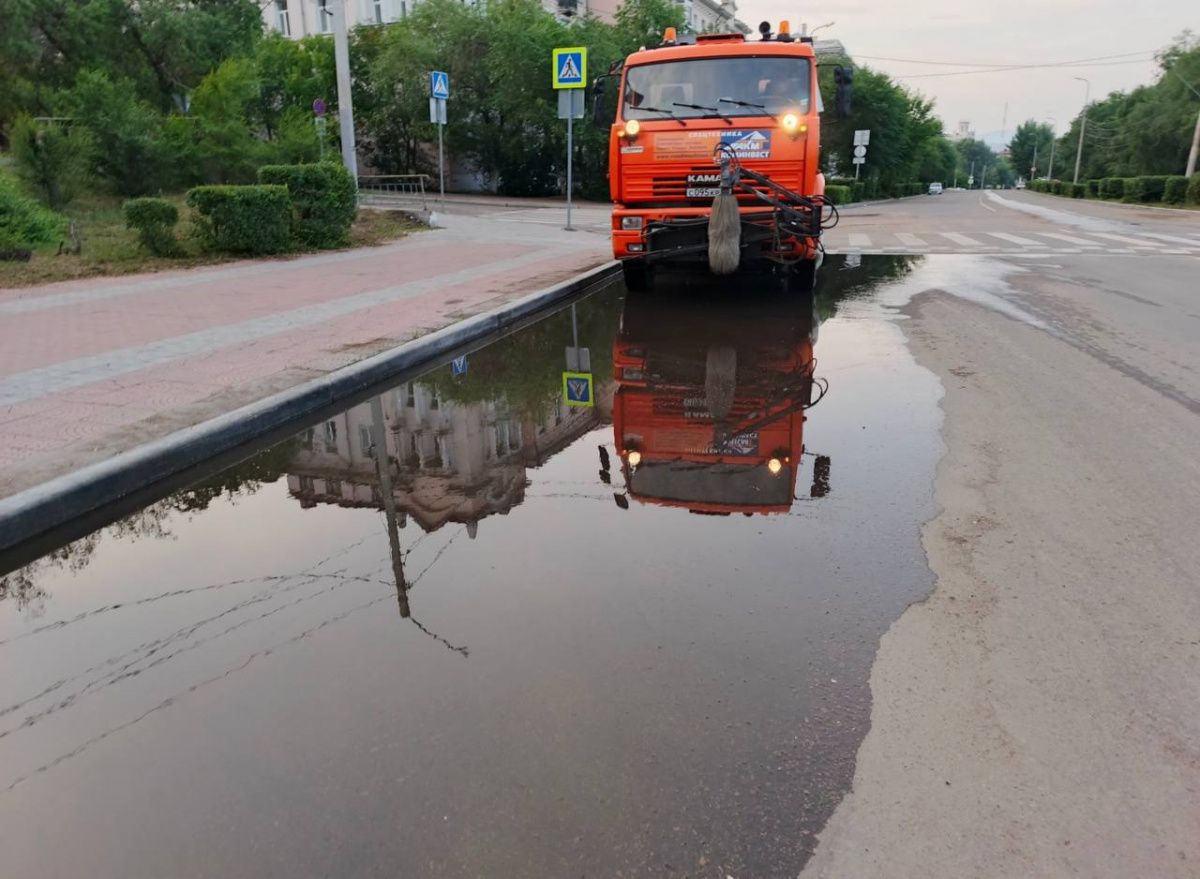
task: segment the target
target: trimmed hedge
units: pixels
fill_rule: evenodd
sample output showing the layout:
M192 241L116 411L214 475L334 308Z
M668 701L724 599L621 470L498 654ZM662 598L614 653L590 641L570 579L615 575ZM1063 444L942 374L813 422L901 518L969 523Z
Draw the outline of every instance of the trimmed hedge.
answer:
M1200 204L1200 172L1188 178L1187 198L1186 201L1190 204Z
M1084 184L1086 188L1085 196L1088 198L1100 198L1100 181L1093 179L1094 180L1089 180Z
M1103 199L1118 199L1123 197L1125 193L1125 182L1124 178L1109 177L1101 179L1100 184L1100 194Z
M1183 204L1187 197L1188 177L1179 175L1167 177L1164 186L1163 202L1169 204Z
M0 172L0 251L16 253L61 241L66 223L65 218L47 209L33 199L23 194L15 182Z
M126 201L123 205L123 212L127 228L137 230L141 245L156 256L177 256L182 252L174 233L174 228L179 218L178 209L166 199L145 197Z
M1085 197L1087 193L1087 188L1086 184L1065 183L1063 187L1063 194L1072 198L1081 199Z
M204 245L209 249L233 253L270 254L288 250L291 242L292 205L287 187L280 185L217 185L196 187L187 193L187 203L198 213L198 225Z
M827 185L825 188L825 195L827 199L835 205L841 205L850 203L853 199L853 187L844 185Z
M1161 201L1164 192L1167 176L1138 176L1138 177L1125 178L1124 202L1141 203Z
M325 162L313 164L264 166L258 169L259 184L285 185L290 195L294 211L293 230L296 239L303 245L320 248L334 248L349 244L349 231L357 212L357 193L354 179L340 163Z

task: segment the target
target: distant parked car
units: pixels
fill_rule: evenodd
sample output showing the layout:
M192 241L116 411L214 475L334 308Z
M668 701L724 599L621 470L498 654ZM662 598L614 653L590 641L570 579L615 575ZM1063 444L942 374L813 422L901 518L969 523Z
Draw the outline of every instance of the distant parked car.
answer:
M940 182L935 182L930 184L928 191L928 194L933 195L942 194L944 190L943 184Z
M1019 179L1015 185L1015 189L1022 190L1026 188L1026 183L1023 179Z

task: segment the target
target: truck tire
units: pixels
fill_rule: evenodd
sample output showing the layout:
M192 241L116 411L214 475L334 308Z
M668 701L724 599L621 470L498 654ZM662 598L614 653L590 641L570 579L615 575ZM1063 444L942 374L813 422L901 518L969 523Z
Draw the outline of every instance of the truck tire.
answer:
M625 287L632 292L643 292L651 289L653 282L652 270L643 259L625 259L621 264Z

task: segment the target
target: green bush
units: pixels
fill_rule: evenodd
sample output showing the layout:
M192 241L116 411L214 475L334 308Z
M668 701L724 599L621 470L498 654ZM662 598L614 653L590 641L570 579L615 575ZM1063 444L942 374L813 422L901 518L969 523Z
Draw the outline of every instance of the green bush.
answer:
M1186 202L1189 204L1200 204L1200 172L1188 178L1188 182Z
M292 216L291 202L286 186L266 185L219 185L196 187L187 193L187 202L198 214L197 223L205 248L232 253L267 254L283 252L289 248Z
M21 116L12 126L9 137L11 153L15 161L18 176L53 209L59 209L71 201L80 189L86 185L89 174L89 163L93 148L91 133L86 128L76 125L64 125L53 122L40 124L28 116Z
M173 231L179 217L177 208L165 199L148 197L129 200L124 203L123 212L127 227L138 232L140 243L151 253L157 256L177 256L182 251Z
M45 208L35 200L23 194L15 181L0 173L0 252L31 249L61 241L66 221L63 217Z
M1130 202L1156 202L1161 201L1164 193L1167 176L1140 176L1126 179L1126 185L1124 200Z
M1123 197L1125 192L1125 182L1124 178L1109 177L1103 178L1100 182L1100 189L1101 197L1105 199L1119 199Z
M1065 183L1063 187L1063 194L1072 198L1081 199L1085 197L1087 189L1086 184Z
M1093 179L1086 181L1085 186L1086 190L1085 197L1090 198L1100 198L1100 180Z
M1170 204L1183 204L1186 200L1187 195L1188 179L1186 176L1179 175L1167 177L1164 186L1164 192L1162 202Z
M851 186L839 185L827 185L825 189L826 199L836 205L842 205L850 203L853 198L853 189Z
M349 239L349 231L357 212L357 197L354 179L341 164L330 162L313 164L264 166L258 169L259 183L286 186L294 209L293 226L296 239L306 246L322 248L345 246Z

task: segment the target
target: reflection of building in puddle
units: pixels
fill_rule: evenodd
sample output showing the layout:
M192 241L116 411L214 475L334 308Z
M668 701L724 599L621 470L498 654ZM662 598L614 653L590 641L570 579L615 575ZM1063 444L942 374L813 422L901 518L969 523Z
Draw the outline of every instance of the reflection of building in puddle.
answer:
M504 399L466 403L442 399L434 389L419 383L408 383L379 396L383 413L382 428L373 416L370 401L359 404L304 432L287 471L288 490L305 508L321 504L383 509L383 496L373 450L383 437L390 466L390 481L400 528L410 516L428 533L450 522L465 524L474 538L478 521L491 514L504 514L523 501L527 467L536 467L590 429L611 420L612 388L598 388L596 409L570 408L555 398L544 407L545 415L532 415L512 410Z

